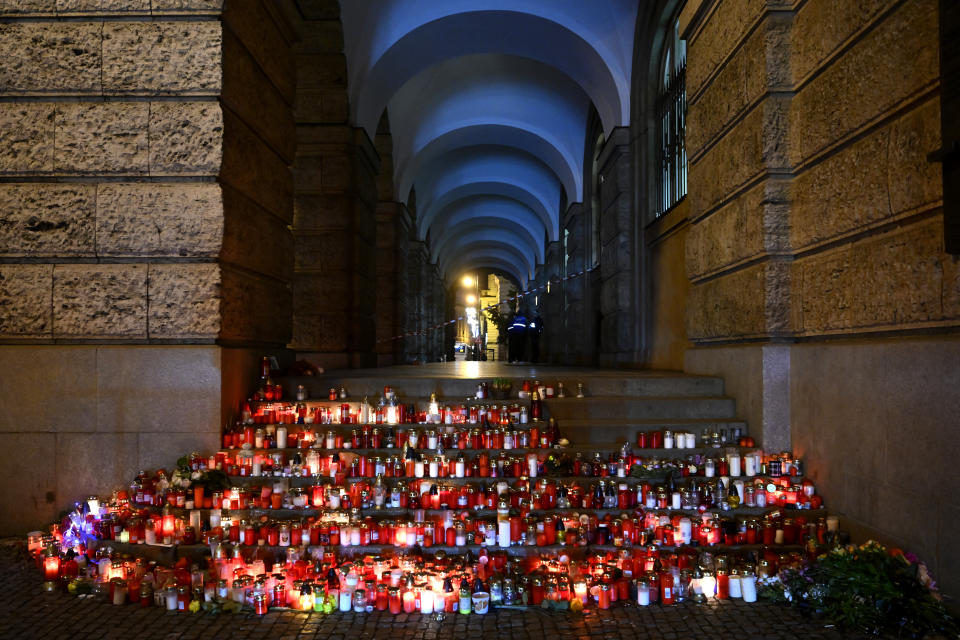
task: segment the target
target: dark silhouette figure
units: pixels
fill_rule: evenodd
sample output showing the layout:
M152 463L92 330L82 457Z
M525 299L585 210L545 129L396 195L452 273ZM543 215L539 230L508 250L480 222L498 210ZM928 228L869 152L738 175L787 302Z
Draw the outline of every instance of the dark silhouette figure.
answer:
M519 362L523 356L526 343L527 326L528 322L525 316L520 313L517 313L508 329L508 362Z
M535 363L540 361L540 338L543 328L543 322L538 312L534 312L534 317L530 322L527 329L527 339L530 345L531 355L531 362Z

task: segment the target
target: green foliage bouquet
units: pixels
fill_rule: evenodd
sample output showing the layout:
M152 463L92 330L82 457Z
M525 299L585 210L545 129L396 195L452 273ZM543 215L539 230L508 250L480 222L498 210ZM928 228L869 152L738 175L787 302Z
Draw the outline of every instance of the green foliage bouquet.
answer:
M816 613L846 628L876 634L890 630L902 637L921 638L928 634L939 634L952 638L960 637L960 627L943 605L935 584L925 564L898 549L888 549L873 540L860 545L838 547L822 555L804 567L782 571L778 579L767 582L761 589L761 594L768 599L786 602Z

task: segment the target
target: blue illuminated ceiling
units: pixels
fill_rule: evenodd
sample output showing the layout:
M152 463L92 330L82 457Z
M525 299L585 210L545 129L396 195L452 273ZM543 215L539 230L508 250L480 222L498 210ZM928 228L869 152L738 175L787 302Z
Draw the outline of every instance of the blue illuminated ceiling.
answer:
M629 121L630 79L637 0L341 0L352 121L373 136L386 109L393 139L395 198L405 203L416 192L417 238L430 241L431 254L445 276L454 277L469 269L488 268L506 271L524 286L544 257L544 242L558 239L562 203L582 202L585 134L591 107L595 108L606 134Z

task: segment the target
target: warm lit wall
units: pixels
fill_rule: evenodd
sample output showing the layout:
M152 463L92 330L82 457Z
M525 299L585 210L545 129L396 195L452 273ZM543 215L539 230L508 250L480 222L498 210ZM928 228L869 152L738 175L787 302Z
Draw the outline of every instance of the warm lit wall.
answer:
M791 247L797 258L792 267L791 322L794 333L811 341L794 349L791 358L791 415L793 442L814 469L821 469L823 485L836 506L854 525L911 549L929 562L947 594L960 595L957 554L952 553L952 532L960 523L960 500L943 480L952 476L958 452L955 430L960 414L960 345L955 336L869 340L870 332L902 333L934 327L956 327L960 318L960 262L943 253L942 188L939 165L927 161L927 154L940 147L937 1L911 0L904 2L808 2L798 10L791 33L791 66L796 95L790 109L791 161L797 168L791 211ZM855 340L833 343L822 339L833 334L856 336Z
M810 0L789 6L762 0L688 3L683 16L688 48L690 203L688 332L696 347L686 353L687 371L724 375L729 391L747 390L737 406L754 431L774 442L787 436L825 495L829 507L844 517L850 529L910 548L930 563L947 593L960 594L950 532L960 525L960 503L949 482L957 454L954 431L960 412L957 390L960 358L955 330L960 324L960 262L943 253L940 168L926 157L940 147L937 0L862 1Z
M682 370L684 365L684 354L690 343L687 338L685 324L686 305L689 285L685 269L685 251L688 228L687 218L688 208L686 198L675 207L649 225L644 232L648 248L651 289L649 326L650 354L649 366L654 369L673 370Z
M52 516L89 492L105 492L126 485L139 469L172 465L179 455L216 446L221 425L250 387L258 355L289 340L290 212L291 71L282 55L292 34L268 3L244 2L242 14L216 0L181 0L116 3L0 0L0 48L5 62L0 67L0 368L0 446L12 456L0 480L0 535L43 526Z

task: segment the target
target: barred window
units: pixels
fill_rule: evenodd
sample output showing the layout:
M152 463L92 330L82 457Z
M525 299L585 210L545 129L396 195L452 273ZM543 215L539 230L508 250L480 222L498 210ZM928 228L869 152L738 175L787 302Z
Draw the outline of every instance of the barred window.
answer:
M659 199L657 215L662 215L683 198L687 191L687 163L685 145L686 100L685 89L686 44L679 36L679 23L675 22L665 48L661 90L658 102L658 110L660 130L660 155L661 165L659 185Z

